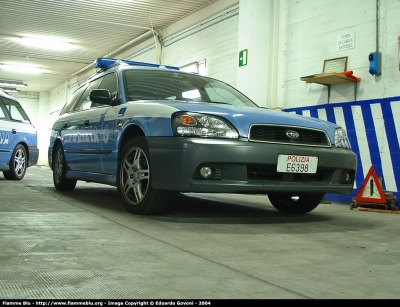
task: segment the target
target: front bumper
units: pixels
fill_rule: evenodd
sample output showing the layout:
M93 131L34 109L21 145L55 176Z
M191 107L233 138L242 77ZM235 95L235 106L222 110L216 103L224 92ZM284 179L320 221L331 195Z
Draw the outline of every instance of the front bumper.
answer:
M29 159L28 164L27 166L29 167L37 164L39 155L39 150L37 146L29 146L28 151L29 149Z
M350 150L345 149L312 147L250 142L245 139L238 140L165 137L149 137L147 140L150 152L152 187L156 189L169 190L184 192L211 193L258 193L266 194L270 192L335 193L344 194L352 193L355 176L357 161L356 155ZM318 156L317 174L305 174L277 173L276 168L279 154L309 156ZM211 179L203 179L198 175L199 167L205 164L210 165L216 169L216 176Z

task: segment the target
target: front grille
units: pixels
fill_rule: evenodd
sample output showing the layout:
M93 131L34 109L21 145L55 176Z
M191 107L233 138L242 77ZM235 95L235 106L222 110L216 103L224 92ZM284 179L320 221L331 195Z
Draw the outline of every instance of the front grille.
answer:
M266 125L252 125L250 128L249 141L260 142L279 143L284 144L313 146L330 147L331 144L327 135L323 130L312 129L294 126ZM290 131L299 133L297 138L290 138L286 133Z

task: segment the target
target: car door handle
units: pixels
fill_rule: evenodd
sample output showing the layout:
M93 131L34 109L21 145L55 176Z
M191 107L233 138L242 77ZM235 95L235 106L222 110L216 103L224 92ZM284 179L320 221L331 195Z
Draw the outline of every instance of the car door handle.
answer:
M85 120L84 122L84 126L87 127L89 126L89 120Z
M12 129L12 134L16 134L17 133L16 129Z

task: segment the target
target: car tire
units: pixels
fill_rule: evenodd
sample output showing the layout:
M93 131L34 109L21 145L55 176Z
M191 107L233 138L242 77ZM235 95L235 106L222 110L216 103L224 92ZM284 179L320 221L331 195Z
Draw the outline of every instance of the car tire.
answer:
M153 189L151 185L151 168L148 148L145 140L141 137L136 137L127 142L123 149L119 158L117 173L117 187L119 196L125 209L129 212L142 215L153 215L165 212L169 206L171 198L171 194L167 191Z
M325 193L303 194L279 193L269 193L268 197L272 205L279 211L284 213L303 214L307 213L315 209L319 205L323 198L324 194Z
M58 144L55 149L53 156L53 168L52 166L53 174L53 181L54 185L57 190L66 191L71 191L76 187L77 180L74 180L66 178L66 173L67 167L64 154L63 146L60 144Z
M3 173L4 177L8 180L20 180L24 177L26 172L27 164L26 164L28 160L26 150L24 146L20 144L18 144L15 148L12 154L9 164L9 171L3 171Z

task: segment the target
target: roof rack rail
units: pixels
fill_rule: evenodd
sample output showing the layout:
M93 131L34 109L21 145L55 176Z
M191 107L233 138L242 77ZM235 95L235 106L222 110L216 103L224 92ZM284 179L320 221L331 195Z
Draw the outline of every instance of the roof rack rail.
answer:
M129 60L110 58L97 58L94 63L94 68L97 69L101 69L101 71L103 71L111 67L118 65L125 64L135 66L144 66L151 67L164 68L176 70L179 70L179 67L172 66L168 66L157 64L142 62L140 62Z

